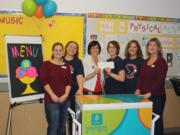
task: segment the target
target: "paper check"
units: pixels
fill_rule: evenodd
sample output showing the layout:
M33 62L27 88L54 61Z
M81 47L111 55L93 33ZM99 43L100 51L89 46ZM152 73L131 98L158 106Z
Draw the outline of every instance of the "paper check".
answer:
M98 62L98 68L102 69L109 68L114 69L114 62Z

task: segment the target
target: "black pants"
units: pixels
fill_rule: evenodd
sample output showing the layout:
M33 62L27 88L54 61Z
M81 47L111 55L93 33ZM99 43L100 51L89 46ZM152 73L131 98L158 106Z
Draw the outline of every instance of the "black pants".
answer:
M70 108L75 112L75 97L70 99L69 99L68 103ZM72 116L71 118L70 113L68 119L68 123L69 131L70 135L72 135Z
M154 96L149 99L153 102L153 112L161 116L160 117L156 122L155 125L155 134L153 135L164 135L164 128L163 119L163 115L166 99L166 95L161 95L163 96Z

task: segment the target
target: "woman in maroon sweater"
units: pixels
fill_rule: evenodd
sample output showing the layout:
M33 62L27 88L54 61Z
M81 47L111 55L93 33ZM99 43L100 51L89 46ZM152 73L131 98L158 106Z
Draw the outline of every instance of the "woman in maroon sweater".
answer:
M167 64L165 60L162 56L162 49L160 41L156 38L153 38L149 40L147 44L147 53L149 57L146 59L141 69L139 79L138 77L137 85L136 89L135 94L138 95L142 94L145 99L149 99L152 100L153 104L153 112L159 115L160 115L160 119L156 122L155 127L155 135L164 135L163 122L163 112L165 104L166 98L164 85L167 72Z
M66 100L68 97L70 92L71 86L71 74L70 69L65 63L61 61L61 59L64 53L63 45L60 43L55 43L52 48L52 59L44 62L40 69L40 79L41 83L45 90L45 107L46 117L48 124L47 135L64 135L66 134L65 130L65 126L67 106Z

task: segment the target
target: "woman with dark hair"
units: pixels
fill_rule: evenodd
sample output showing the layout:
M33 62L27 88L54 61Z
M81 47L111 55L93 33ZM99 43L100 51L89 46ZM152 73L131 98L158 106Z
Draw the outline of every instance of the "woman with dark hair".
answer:
M153 38L148 41L146 49L147 51L148 57L143 64L140 73L137 83L135 94L137 95L141 95L146 99L150 99L153 103L153 112L159 115L160 115L160 117L157 121L155 125L155 135L164 135L163 120L163 113L165 105L166 97L164 85L165 84L165 80L168 68L167 64L165 60L162 55L162 50L161 43L158 38Z
M83 60L83 64L85 77L83 93L87 95L98 94L102 94L103 88L102 83L103 75L102 71L98 68L98 63L100 60L99 55L101 51L101 47L98 41L91 41L88 46L88 54Z
M45 105L45 109L46 117L48 124L47 135L64 135L66 134L66 130L65 126L67 111L67 105L66 101L69 95L71 87L71 74L69 66L68 66L61 60L64 54L64 50L62 44L58 42L53 45L52 50L52 59L44 62L40 69L40 81L45 90L45 99L44 97Z
M125 79L125 85L126 93L134 93L136 89L136 85L138 76L141 68L144 61L142 52L139 42L136 40L131 40L131 42L130 40L126 46L125 51L125 56L126 58L124 60L126 76Z
M114 64L114 69L106 68L105 71L105 83L104 87L106 95L107 94L123 94L124 92L124 82L125 76L124 65L123 60L117 55L119 55L120 47L118 42L116 41L110 41L107 46L107 51L110 56L110 59L107 60L107 62L113 62Z
M78 43L74 41L69 41L66 45L65 49L65 53L64 62L70 66L72 78L72 85L70 94L69 99L69 105L72 110L75 111L75 95L82 95L83 93L83 89L84 73L83 66L81 61L78 57L79 47ZM69 124L70 134L72 134L72 119L70 119Z

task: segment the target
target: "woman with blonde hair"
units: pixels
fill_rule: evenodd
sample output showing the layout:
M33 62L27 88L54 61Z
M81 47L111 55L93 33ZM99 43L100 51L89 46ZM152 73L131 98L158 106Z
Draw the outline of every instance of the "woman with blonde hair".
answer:
M165 80L168 68L167 64L165 60L162 55L162 50L161 43L158 38L153 38L148 41L146 49L147 51L148 57L143 64L140 73L137 83L135 94L137 95L141 95L145 98L143 99L148 99L152 101L153 103L153 112L159 115L160 115L160 117L157 121L155 125L155 135L164 135L163 117L163 113L165 105L166 97L165 89L164 84L165 86Z

